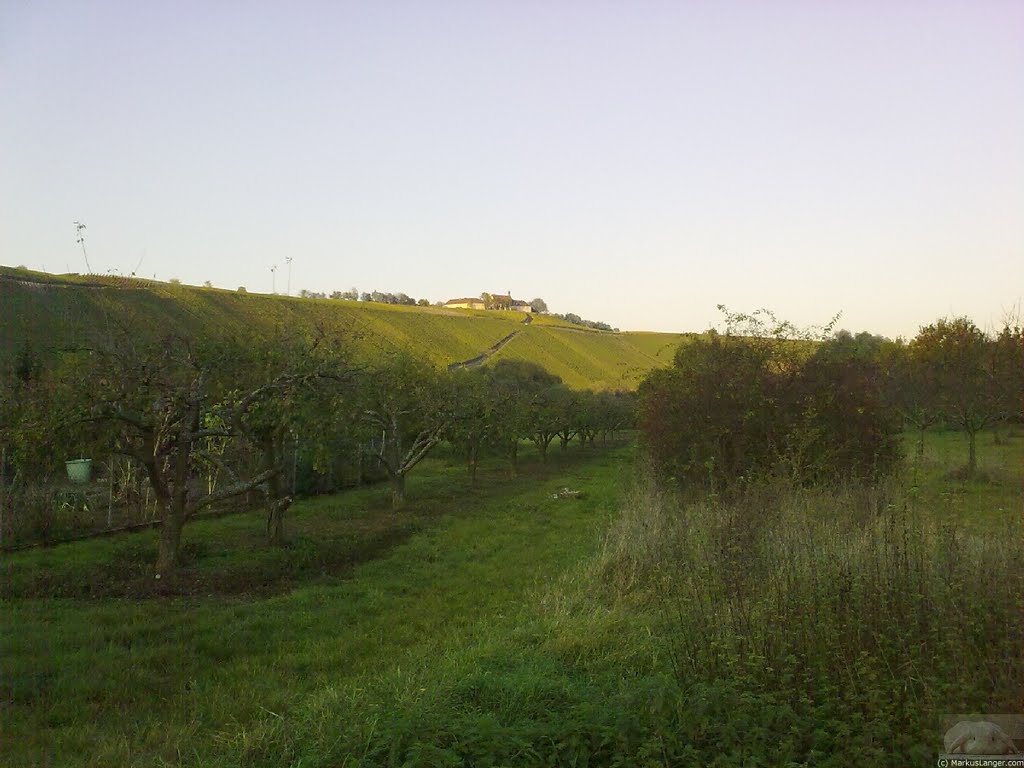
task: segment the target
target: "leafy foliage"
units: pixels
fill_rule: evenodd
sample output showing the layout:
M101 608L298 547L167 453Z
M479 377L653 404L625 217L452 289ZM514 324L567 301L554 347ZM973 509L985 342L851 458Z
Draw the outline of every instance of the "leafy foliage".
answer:
M442 439L453 418L452 392L439 372L406 353L401 353L382 360L361 376L359 398L360 418L368 430L367 436L374 440L379 434L379 443L372 456L387 473L391 481L393 508L399 509L405 504L405 477Z
M1019 367L1024 360L1024 343L1020 329L1007 325L996 339L992 339L966 317L942 319L922 328L910 345L908 353L919 381L918 389L924 386L928 412L961 430L967 435L969 443L967 474L972 476L976 469L976 438L980 431L1020 412L1021 404L1017 397L1024 389L1024 368Z
M898 422L884 395L882 368L857 351L857 347L844 337L815 345L810 340L813 333L799 333L789 324L764 311L751 315L727 314L727 334L712 333L679 347L672 369L652 371L640 388L641 427L645 446L660 473L701 486L722 489L739 481L784 475L802 483L841 478L871 478L890 473L898 459Z

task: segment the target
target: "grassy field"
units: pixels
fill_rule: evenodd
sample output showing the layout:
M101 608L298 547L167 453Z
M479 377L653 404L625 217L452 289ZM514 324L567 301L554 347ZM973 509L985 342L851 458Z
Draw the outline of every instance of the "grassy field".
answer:
M1023 609L1012 558L998 571L965 570L962 581L923 532L937 524L965 545L1015 533L1000 552L1019 556L1024 438L980 443L981 480L964 483L955 472L965 456L958 434L930 434L925 459L878 495L850 491L779 510L774 518L752 514L743 529L773 547L798 547L792 570L772 570L764 556L737 561L742 572L795 576L787 593L738 593L694 603L678 585L696 573L719 591L735 550L699 548L738 522L725 508L674 511L671 502L644 499L629 446L586 454L574 444L547 467L529 462L515 482L496 463L482 466L479 486L470 488L458 461L440 454L410 477L410 511L392 515L381 487L298 503L289 521L293 545L283 552L265 549L258 512L186 527L189 566L175 583L158 584L150 577L154 535L137 534L3 556L0 606L0 764L7 766L208 766L747 765L844 765L864 753L878 766L934 757L931 723L944 706L1013 711L1021 660L1003 656L1016 628L975 610L969 590L957 606L930 605L942 578L920 576L921 597L909 597L914 623L884 613L900 604L879 602L871 620L871 567L855 574L851 590L858 625L870 629L842 674L828 681L839 625L817 590L837 589L844 562L879 549L875 570L885 584L903 585L899 552L910 553L911 574L945 571L949 589L979 589L976 578L999 578L1000 607ZM932 613L950 639L912 652L902 642ZM788 637L789 649L734 646L747 605L749 638ZM552 498L566 485L585 494L577 500ZM950 632L949 616L962 617L961 633ZM918 668L923 658L932 658L939 671ZM675 527L684 519L691 526L680 540ZM849 548L862 533L868 549ZM671 567L658 557L673 546ZM795 615L815 611L812 626Z
M440 365L471 358L507 334L522 317L512 318L510 313L472 313L429 307L410 307L320 299L301 299L142 281L125 281L114 278L95 278L95 283L63 282L49 274L39 283L13 279L6 279L0 274L0 322L6 331L0 342L0 361L17 353L26 340L40 352L50 347L89 342L89 336L113 320L127 324L144 334L173 330L185 333L200 333L212 328L223 334L245 331L261 332L268 339L284 328L310 330L319 326L331 332L348 334L371 355L386 349L402 348Z
M527 326L522 312L453 310L440 307L411 307L326 299L303 299L188 286L108 276L58 276L0 266L0 366L11 363L27 343L38 353L87 343L111 322L123 323L142 334L175 331L192 335L214 329L221 335L253 331L269 339L284 329L312 331L315 327L350 337L354 346L372 359L387 349L403 349L439 366L470 360L512 332L521 332L499 355L538 362L573 387L598 389L633 387L650 368L668 365L682 334L626 333L621 334L571 330L565 322L539 315Z
M194 524L186 529L190 566L175 585L154 585L149 567L155 546L154 534L131 535L4 557L2 651L3 765L239 764L233 743L330 688L368 685L384 674L395 685L407 683L482 634L514 632L520 612L579 558L594 551L599 533L613 511L628 463L623 449L599 456L554 456L551 468L527 464L520 480L506 481L499 466L484 472L477 490L467 486L462 466L434 459L410 477L411 510L398 516L389 513L386 490L374 488L297 504L290 525L294 543L287 552L263 549L259 513ZM566 483L587 492L585 500L554 500L551 495Z
M1024 454L1022 450L1024 428L1017 426L997 441L991 432L979 436L979 454L982 458L975 478L969 481L961 480L962 469L967 462L968 444L964 433L951 431L929 433L924 455L920 459L915 456L916 436L906 435L904 448L907 464L906 480L913 503L929 512L936 520L981 525L999 525L1011 515L1024 520Z
M675 350L686 337L681 334L618 333L589 331L556 326L542 326L535 323L526 328L494 356L494 360L511 359L535 362L561 377L565 383L574 388L613 389L634 389L649 369L670 365Z

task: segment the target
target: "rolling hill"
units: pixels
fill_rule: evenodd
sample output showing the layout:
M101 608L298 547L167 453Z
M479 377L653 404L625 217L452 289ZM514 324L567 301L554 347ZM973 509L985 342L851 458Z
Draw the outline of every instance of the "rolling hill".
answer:
M111 323L126 324L144 335L174 331L189 334L224 334L254 330L272 336L278 329L321 329L349 335L368 356L387 349L402 348L441 367L475 358L512 335L489 360L514 359L537 362L575 388L613 389L634 388L650 368L667 365L685 334L595 332L541 319L525 325L523 313L388 305L327 299L312 299L247 293L112 276L53 275L0 266L0 365L10 364L27 344L42 357L58 349L85 343Z

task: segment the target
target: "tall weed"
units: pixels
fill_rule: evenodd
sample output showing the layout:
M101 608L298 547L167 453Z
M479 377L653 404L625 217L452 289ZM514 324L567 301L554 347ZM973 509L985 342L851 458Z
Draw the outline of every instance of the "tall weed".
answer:
M658 615L658 639L667 648L680 689L727 683L752 696L768 696L795 722L796 754L809 755L816 729L830 735L816 749L907 755L934 745L938 714L956 711L1020 712L1024 707L1024 567L1024 531L1018 519L997 530L975 530L934 522L894 485L805 489L777 483L750 487L734 498L684 503L647 481L639 485L616 526L610 531L593 575L602 600L637 602Z

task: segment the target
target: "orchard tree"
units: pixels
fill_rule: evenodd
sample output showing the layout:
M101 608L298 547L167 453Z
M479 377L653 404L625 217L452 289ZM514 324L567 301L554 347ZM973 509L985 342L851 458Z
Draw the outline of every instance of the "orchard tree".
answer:
M484 369L491 383L491 390L498 406L495 415L495 426L491 439L510 460L511 475L516 476L519 444L522 439L530 439L537 447L542 459L546 458L547 447L556 435L557 421L552 390L560 386L561 380L536 363L514 360L502 360Z
M329 335L320 328L310 340L283 333L264 340L233 341L225 347L217 374L224 379L228 391L210 416L211 423L225 424L232 435L241 438L240 443L259 456L259 471L270 473L263 487L267 502L267 534L270 545L281 546L284 542L284 516L293 501L287 481L288 448L304 432L316 441L327 434L319 425L325 412L351 407L351 389L356 373L344 344L345 336ZM218 470L234 479L236 472L216 454L207 459L214 461Z
M360 393L361 419L373 439L379 438L379 448L374 454L375 459L389 476L392 492L392 507L397 510L405 506L406 476L442 439L453 418L453 410L445 380L437 370L406 353L396 353L375 367L363 372L360 377Z
M460 369L449 374L453 407L453 415L444 432L445 439L464 453L471 483L475 484L478 464L482 450L492 436L496 427L497 405L488 379L481 368L471 369Z
M597 394L590 390L583 390L577 393L578 406L577 413L577 424L581 447L585 449L589 443L593 447L597 434L600 429L601 417L601 412L604 402Z
M36 474L50 465L48 459L53 453L52 447L55 418L53 404L59 399L54 396L54 376L43 371L42 363L29 345L24 345L12 367L0 369L0 478L0 493L4 492L15 477L27 473Z
M489 381L489 388L495 403L494 427L490 435L491 444L509 461L510 476L514 478L518 471L518 453L520 442L530 436L532 401L535 393L559 380L537 364L512 360L502 360L483 369Z
M968 436L968 459L966 473L969 478L975 474L977 466L976 443L978 433L997 422L1004 411L998 381L999 377L995 354L996 346L968 317L941 319L921 329L912 344L929 376L934 376L938 384L940 407L945 417Z
M5 532L12 522L15 488L27 482L37 480L52 471L54 466L54 445L67 440L58 441L59 426L62 420L59 410L54 408L54 403L61 400L55 396L54 377L43 371L41 362L29 346L24 346L13 366L0 369L0 544L4 541Z
M212 412L210 386L212 372L222 360L193 340L171 334L156 342L135 338L125 329L84 353L79 403L88 404L87 419L112 428L113 449L134 459L143 467L162 514L156 568L158 574L172 574L179 564L182 529L187 521L203 508L257 488L275 474L275 469L263 469L245 478L233 471L232 482L205 496L194 496L192 487L200 462L215 464L222 460L207 450L209 438L234 438L231 428L208 418Z
M1024 420L1024 333L1019 320L1008 319L993 342L993 373L999 400L1000 418L1005 421L1019 423Z
M566 451L570 441L579 434L583 424L582 401L582 395L567 388L558 388L557 393L556 407L558 412L556 434L560 441L560 448L562 452Z
M888 390L888 400L896 409L906 424L914 427L917 435L915 452L918 458L923 457L925 432L942 419L941 390L941 369L929 363L924 348L920 345L912 343L908 345L896 345L885 358Z
M546 302L541 298L535 298L529 303L534 313L545 314L549 311Z
M532 393L527 403L528 437L538 450L542 463L547 463L547 452L551 443L558 434L563 424L564 405L568 395L568 389L559 382L541 388Z
M624 430L635 428L636 423L637 401L636 393L628 391L604 391L597 395L598 404L597 411L597 428L601 435L603 442L607 443L609 439Z

